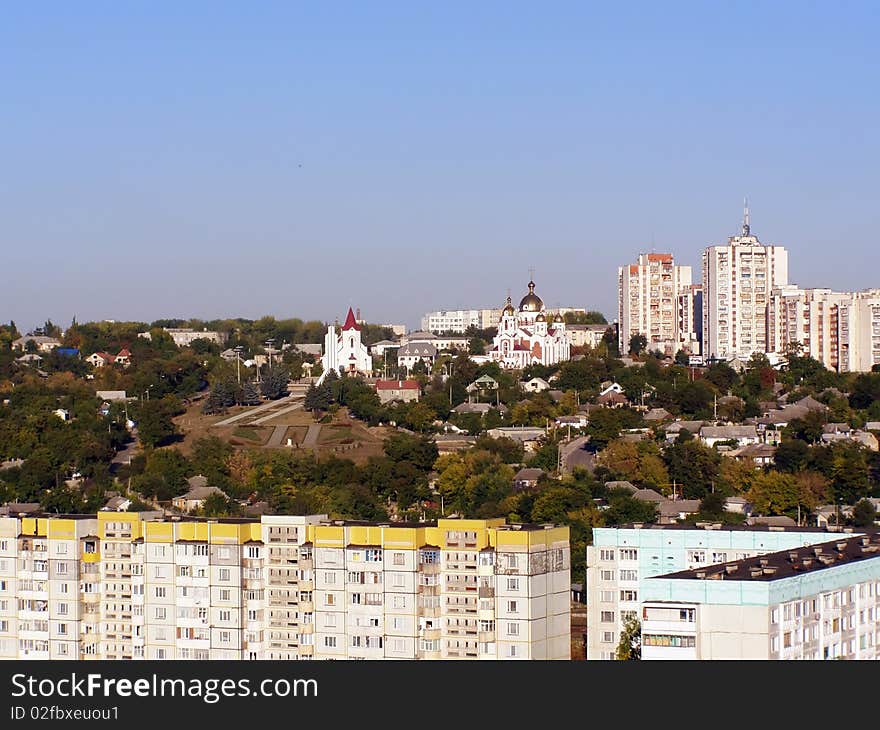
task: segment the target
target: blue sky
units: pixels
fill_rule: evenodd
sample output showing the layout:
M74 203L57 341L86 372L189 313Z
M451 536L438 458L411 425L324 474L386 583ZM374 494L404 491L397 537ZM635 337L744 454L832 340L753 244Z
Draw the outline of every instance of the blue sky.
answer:
M583 306L616 315L616 268L646 250L668 251L697 270L701 248L738 232L743 195L752 203L752 229L763 241L787 246L793 283L853 290L879 285L877 244L880 155L877 34L880 6L869 2L465 3L350 3L98 2L24 2L5 6L0 30L0 215L4 274L0 295L0 318L29 328L44 320L137 319L274 315L333 320L354 304L368 320L415 324L428 309L501 305L508 290L520 297L533 265L539 293L548 305Z

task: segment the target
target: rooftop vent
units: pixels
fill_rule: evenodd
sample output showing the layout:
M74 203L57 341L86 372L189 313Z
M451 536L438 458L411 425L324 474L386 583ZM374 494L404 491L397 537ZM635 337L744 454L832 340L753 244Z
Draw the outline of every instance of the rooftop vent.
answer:
M759 567L752 567L750 570L750 574L752 578L760 577L763 573L763 569Z
M637 522L632 525L635 529L639 529L643 528L644 524L643 522Z
M870 538L867 536L863 536L861 539L861 545L866 546L870 544Z
M813 559L808 557L805 557L802 561L802 563L805 568L811 566L813 561Z
M793 563L797 561L799 557L798 552L794 551L789 551L788 556L789 561Z
M774 566L765 566L762 571L764 575L772 575L776 573L778 569Z
M699 579L705 579L707 574L706 571L697 571L695 575Z
M836 548L839 552L843 552L848 544L845 542L839 542L837 543L836 544Z
M737 571L739 567L735 564L730 564L725 566L725 570L727 574L731 574Z
M817 557L825 566L830 565L834 562L834 558L829 555L821 555Z
M760 558L759 561L759 565L763 567L764 566L768 565L769 561L767 558Z

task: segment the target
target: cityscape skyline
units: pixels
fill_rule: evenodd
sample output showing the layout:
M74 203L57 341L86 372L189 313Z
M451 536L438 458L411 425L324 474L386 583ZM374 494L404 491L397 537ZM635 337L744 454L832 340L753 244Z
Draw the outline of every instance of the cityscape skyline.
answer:
M25 6L10 10L0 34L0 72L7 94L0 146L5 172L0 198L8 276L0 297L0 316L29 329L49 317L65 327L71 319L288 316L333 321L350 303L372 322L404 320L412 327L430 309L502 306L507 291L523 289L531 266L546 304L594 308L614 319L616 266L654 248L697 270L701 251L737 232L741 197L751 199L754 231L766 243L784 246L793 254L790 278L801 286L860 291L874 285L867 262L875 255L878 144L868 132L879 102L869 93L876 68L872 31L878 10L867 2L836 8L785 3L708 9L698 3L673 7L595 8L567 2L547 8L433 8L429 13L394 4L347 9L344 24L333 9L265 5L258 14L220 5L208 17L197 7L54 8L51 15ZM827 251L840 254L830 268Z

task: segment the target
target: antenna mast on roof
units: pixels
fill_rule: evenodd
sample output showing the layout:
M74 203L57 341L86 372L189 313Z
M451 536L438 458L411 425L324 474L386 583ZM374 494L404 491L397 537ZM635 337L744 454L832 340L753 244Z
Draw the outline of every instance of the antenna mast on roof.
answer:
M750 214L747 196L744 200L744 211L742 231L742 235L745 237L750 235Z

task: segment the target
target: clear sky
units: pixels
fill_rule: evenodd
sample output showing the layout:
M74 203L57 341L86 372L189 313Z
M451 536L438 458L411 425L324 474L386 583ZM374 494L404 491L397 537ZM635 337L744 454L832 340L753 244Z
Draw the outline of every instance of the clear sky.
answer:
M698 269L701 248L738 232L743 195L750 197L753 230L763 241L787 246L793 283L850 290L880 285L880 135L879 5L875 2L480 2L114 2L8 2L0 22L0 319L29 329L45 320L138 319L275 315L332 321L353 304L369 321L417 324L424 310L501 305L508 290L521 297L533 265L538 292L548 305L584 306L616 317L616 267L653 248Z

